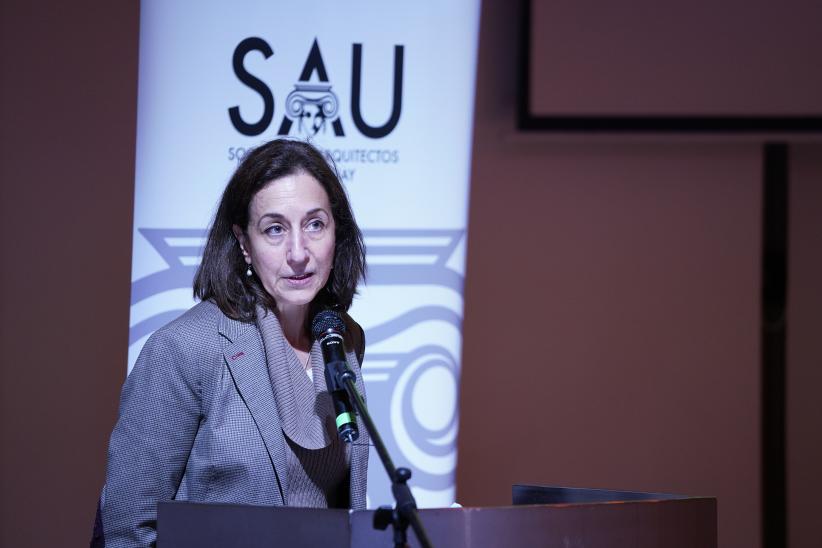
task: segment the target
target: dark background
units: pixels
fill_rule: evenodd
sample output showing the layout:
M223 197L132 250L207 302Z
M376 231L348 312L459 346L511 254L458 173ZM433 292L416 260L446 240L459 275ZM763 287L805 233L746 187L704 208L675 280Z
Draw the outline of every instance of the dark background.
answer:
M762 406L761 313L764 140L772 135L560 135L517 131L519 10L512 1L485 0L482 9L471 191L459 439L458 500L467 505L508 504L512 482L678 492L718 496L721 547L757 547L762 542ZM81 546L89 536L126 363L130 279L139 15L138 3L2 0L2 159L2 278L0 483L2 547ZM819 331L822 302L822 148L817 137L775 136L789 144L786 450L788 537L792 548L815 546L813 497L820 485L822 353ZM795 48L788 35L770 39L772 55L787 57ZM818 85L819 71L807 73L808 85ZM576 85L583 90L588 82L582 72ZM774 80L774 94L785 89Z

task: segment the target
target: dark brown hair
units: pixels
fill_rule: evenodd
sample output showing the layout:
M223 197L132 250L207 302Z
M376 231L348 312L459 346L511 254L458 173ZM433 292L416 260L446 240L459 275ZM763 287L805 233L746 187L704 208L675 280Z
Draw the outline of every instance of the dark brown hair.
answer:
M287 139L277 139L261 145L247 154L231 178L223 194L207 238L202 260L194 280L194 296L202 300L212 299L227 316L242 321L255 320L257 304L271 311L275 310L276 302L266 291L256 275L248 277L244 274L247 267L232 229L234 224L246 231L249 221L249 206L255 195L269 183L280 178L302 172L313 176L327 192L335 225L335 246L334 267L325 288L319 292L312 303L313 313L320 308L328 307L347 311L351 305L358 283L366 275L365 250L361 232L356 223L345 191L336 173L321 152L309 143Z

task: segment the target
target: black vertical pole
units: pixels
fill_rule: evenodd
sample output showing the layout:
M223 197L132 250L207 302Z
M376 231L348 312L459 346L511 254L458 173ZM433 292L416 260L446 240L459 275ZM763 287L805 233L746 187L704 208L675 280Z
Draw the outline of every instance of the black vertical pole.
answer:
M784 143L765 143L763 154L763 242L762 265L762 325L761 340L762 378L762 518L763 548L783 548L787 546L786 429L786 316L788 237L788 146Z

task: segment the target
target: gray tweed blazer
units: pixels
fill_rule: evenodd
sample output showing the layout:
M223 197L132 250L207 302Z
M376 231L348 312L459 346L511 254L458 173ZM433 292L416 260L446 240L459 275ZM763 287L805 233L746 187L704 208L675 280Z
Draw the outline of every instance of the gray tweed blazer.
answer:
M105 487L101 499L102 525L106 548L150 546L156 539L156 503L165 500L273 505L288 504L286 448L268 370L262 339L256 324L236 321L225 316L213 302L202 302L150 336L122 390L119 417L110 439ZM365 508L368 441L362 437L351 449L350 502L352 509ZM363 390L360 366L364 344L362 329L346 315L348 331L346 352L350 368L356 373L358 389ZM365 433L364 425L360 422L360 433Z

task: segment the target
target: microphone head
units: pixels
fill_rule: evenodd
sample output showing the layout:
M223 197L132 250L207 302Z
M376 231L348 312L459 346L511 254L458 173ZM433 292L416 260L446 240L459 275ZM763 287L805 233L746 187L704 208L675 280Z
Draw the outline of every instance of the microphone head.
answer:
M338 313L332 310L323 310L316 314L312 322L312 334L315 339L319 338L324 333L330 330L336 331L340 333L345 333L345 323Z

